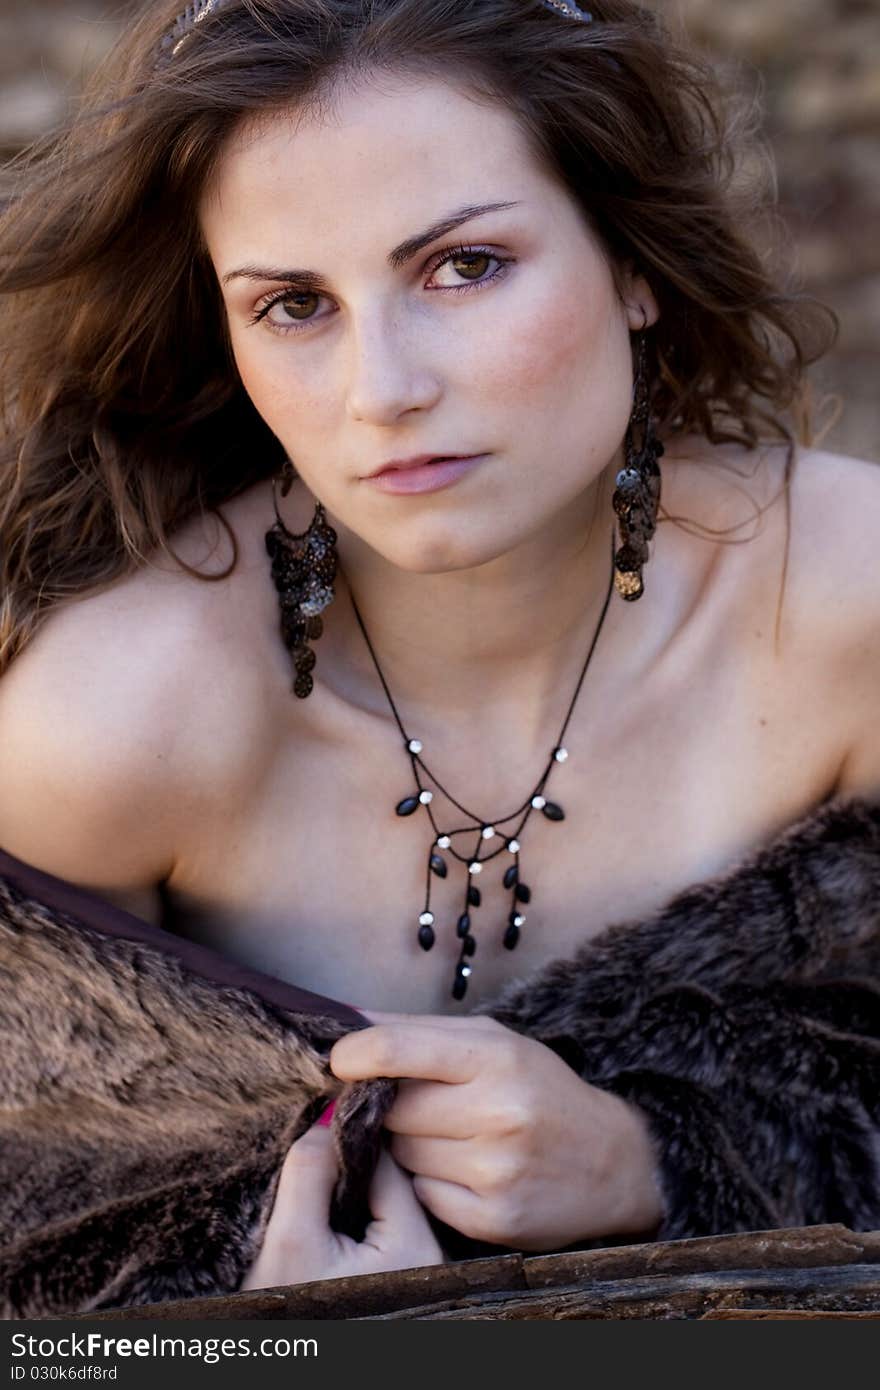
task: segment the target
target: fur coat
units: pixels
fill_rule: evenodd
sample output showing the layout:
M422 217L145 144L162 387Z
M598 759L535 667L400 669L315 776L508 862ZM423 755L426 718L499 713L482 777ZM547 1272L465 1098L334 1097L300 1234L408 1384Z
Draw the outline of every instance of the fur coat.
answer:
M330 1224L359 1239L369 1219L366 1197L395 1083L386 1079L343 1086L326 1064L334 1040L368 1021L342 1004L245 968L0 852L0 1317L49 1317L236 1290L260 1247L284 1153L333 1097L339 1097L332 1123L341 1165ZM584 1080L636 1101L647 1114L667 1202L659 1239L840 1221L856 1231L880 1227L880 806L853 798L827 802L716 879L691 886L649 918L609 926L569 958L555 960L477 1009L553 1048ZM501 1252L433 1223L452 1257Z

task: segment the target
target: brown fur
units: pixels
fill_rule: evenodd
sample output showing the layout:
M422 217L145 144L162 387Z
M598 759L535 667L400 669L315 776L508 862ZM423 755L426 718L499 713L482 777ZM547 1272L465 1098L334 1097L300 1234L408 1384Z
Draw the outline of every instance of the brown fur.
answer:
M0 878L0 1317L41 1317L236 1290L260 1246L284 1153L341 1086L326 1065L332 1043L356 1023L316 1011L286 1008L264 993L208 978L152 943L107 933ZM634 1099L649 1115L668 1206L659 1239L837 1220L862 1231L880 1223L880 806L853 800L828 803L718 879L689 888L650 919L611 926L571 958L551 963L478 1010L553 1047L585 1080ZM395 1083L379 1081L342 1088L333 1124L342 1170L332 1213L333 1225L358 1237L369 1217L366 1196ZM490 1250L435 1223L449 1253L459 1257Z

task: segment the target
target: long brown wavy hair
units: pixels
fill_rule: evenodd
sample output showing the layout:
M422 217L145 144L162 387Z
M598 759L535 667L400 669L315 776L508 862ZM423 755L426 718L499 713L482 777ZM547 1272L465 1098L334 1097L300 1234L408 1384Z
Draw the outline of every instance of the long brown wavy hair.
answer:
M671 36L656 13L624 0L589 0L594 22L583 24L532 0L214 0L194 26L195 4L181 24L179 0L149 0L95 76L66 127L14 160L4 173L0 226L0 675L23 648L51 607L106 585L170 548L169 535L191 516L215 507L279 468L283 448L248 400L231 357L220 293L197 223L199 196L233 128L257 111L320 103L334 84L356 74L388 69L465 79L474 94L509 109L542 163L564 179L616 266L633 260L654 290L661 316L649 335L657 427L755 446L770 436L788 441L787 483L797 439L809 443L806 368L834 342L835 317L771 274L750 235L768 180L748 188L741 154L761 147L754 100L737 101L711 65Z

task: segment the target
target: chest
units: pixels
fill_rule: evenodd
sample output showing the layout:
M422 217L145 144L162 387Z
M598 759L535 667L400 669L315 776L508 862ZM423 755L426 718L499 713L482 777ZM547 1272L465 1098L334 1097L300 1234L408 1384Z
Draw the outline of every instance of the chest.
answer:
M790 691L758 678L749 663L689 662L679 653L670 666L678 674L614 701L602 690L580 704L564 737L569 758L553 767L542 794L564 811L564 820L551 820L527 801L550 755L556 729L542 758L490 755L471 728L454 730L436 761L425 747L423 761L464 812L421 772L433 800L402 817L395 807L419 788L396 726L351 721L271 738L260 775L206 808L197 832L166 888L171 928L253 967L360 1007L415 1013L460 1013L557 956L566 956L606 926L649 914L687 886L722 872L740 856L828 794L835 770L833 741L818 745L811 719L790 719ZM474 945L465 1000L456 1003L450 990L463 947L457 924L466 911ZM495 837L451 833L476 821L496 829ZM522 918L514 950L504 944L513 912ZM425 951L418 937L429 911L434 943ZM446 832L452 841L448 850L435 843ZM518 854L506 846L516 833Z

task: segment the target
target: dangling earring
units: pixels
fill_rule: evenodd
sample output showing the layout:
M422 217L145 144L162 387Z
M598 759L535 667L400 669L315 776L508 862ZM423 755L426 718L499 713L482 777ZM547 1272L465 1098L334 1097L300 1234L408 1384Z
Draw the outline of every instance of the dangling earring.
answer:
M272 481L274 505L277 521L265 535L266 549L272 561L271 572L280 601L282 638L293 658L296 673L292 690L297 697L306 698L313 689L312 671L316 663L315 652L306 644L322 636L323 624L320 615L335 597L332 585L339 559L336 548L337 532L327 523L323 505L318 501L311 524L304 533L295 536L285 526L278 509L276 487L280 481L282 497L286 496L296 476L289 458Z
M618 519L621 544L615 555L615 586L620 596L629 601L637 600L644 591L642 568L649 558L648 543L654 535L661 490L661 476L657 461L664 454L664 445L654 437L649 400L645 336L643 330L639 340L637 369L633 392L633 409L625 436L625 466L617 473L612 505ZM641 425L641 446L637 449L634 431Z

